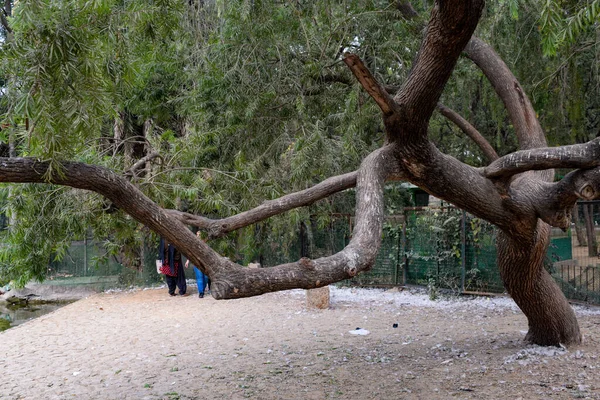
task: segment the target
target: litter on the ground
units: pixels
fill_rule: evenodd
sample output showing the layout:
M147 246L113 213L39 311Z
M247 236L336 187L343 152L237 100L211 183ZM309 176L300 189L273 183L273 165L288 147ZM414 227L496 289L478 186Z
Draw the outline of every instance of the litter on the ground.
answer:
M357 328L354 330L349 331L350 334L357 335L367 335L371 332L365 329L359 328Z

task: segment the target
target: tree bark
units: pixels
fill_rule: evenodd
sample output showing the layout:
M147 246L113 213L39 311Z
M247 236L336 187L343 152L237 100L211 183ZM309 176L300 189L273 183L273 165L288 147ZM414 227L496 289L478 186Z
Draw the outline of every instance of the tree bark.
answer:
M390 118L383 109L389 143L404 141L406 145L397 154L408 180L431 193L497 225L502 231L498 246L498 264L507 289L528 318L530 326L527 340L537 344L552 345L580 343L581 337L576 319L565 297L542 266L549 241L550 227L538 218L564 227L578 193L583 192L580 187L575 187L576 175L561 185L552 186L553 171L542 165L544 156L557 153L560 165L569 161L560 151L530 150L546 146L546 140L530 101L519 83L502 60L489 46L471 35L472 31L455 29L458 25L447 22L462 20L461 26L469 26L469 14L457 4L450 2L436 2L423 44L409 78L394 98L400 111ZM455 67L457 48L464 51L482 70L505 105L523 151L517 158L523 158L536 151L540 156L526 167L521 163L501 158L485 169L486 179L480 179L477 172L438 152L434 145L423 143L429 118L433 100L437 101L447 78L448 66ZM550 191L557 195L556 199L541 201ZM595 166L588 153L579 155ZM587 184L587 192L593 196L594 190ZM475 199L471 196L477 193L485 197Z
M476 27L483 9L484 2L477 0L469 1L437 1L432 11L425 36L410 74L394 99L401 109L397 115L399 124L387 124L388 136L393 140L422 138L426 137L429 120L438 102L445 85L449 78L460 55Z
M358 173L356 188L357 192L356 221L350 242L344 249L334 255L313 260L304 257L297 262L268 268L235 268L217 267L214 277L211 275L213 290L218 298L233 298L257 295L277 290L296 288L312 289L353 277L359 273L369 270L373 266L380 246L384 215L383 190L386 179L394 170L393 148L384 147L365 158Z
M176 210L168 210L167 212L177 218L185 224L195 226L207 231L211 238L220 237L230 232L263 220L301 206L306 206L333 194L355 186L357 178L357 172L352 172L343 175L329 178L313 187L272 200L267 201L255 208L227 218L215 220ZM397 174L395 179L400 178Z
M340 252L331 256L315 260L304 258L296 262L271 268L251 269L240 266L219 255L195 235L177 218L151 201L126 179L102 167L73 162L65 162L53 167L61 172L48 176L50 163L28 158L0 158L0 182L25 183L51 183L94 191L108 198L120 209L176 245L179 250L212 279L212 295L218 299L246 297L273 291L295 288L311 289L349 278L372 267L378 251L382 230L384 208L383 203L383 187L388 176L398 172L394 170L393 148L385 147L374 152L364 160L357 177L357 220L350 243Z
M596 240L595 228L593 220L593 209L591 205L583 203L583 207L584 219L586 228L588 247L588 256L592 257L596 257L598 253L597 238Z
M549 242L550 226L540 221L533 237L517 238L500 231L498 239L498 260L500 272L506 289L513 299L528 318L529 328L525 340L531 343L547 346L553 346L577 344L581 342L581 333L574 312L561 291L543 265L546 252Z
M579 205L575 204L572 211L573 221L575 228L576 236L577 238L578 246L587 246L587 242L582 225L581 220L579 213Z

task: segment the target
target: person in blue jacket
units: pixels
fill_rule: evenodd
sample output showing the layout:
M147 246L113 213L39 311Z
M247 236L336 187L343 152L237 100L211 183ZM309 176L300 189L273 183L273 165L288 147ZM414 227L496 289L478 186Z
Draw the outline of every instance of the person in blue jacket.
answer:
M159 258L161 262L160 272L165 275L166 282L168 287L169 296L176 296L175 292L176 288L179 288L179 295L184 296L188 296L187 291L187 287L185 273L183 269L181 253L175 248L175 246L169 243L163 238L160 239L159 254Z
M199 298L203 298L205 294L205 289L207 286L210 292L210 278L194 265L192 264L197 284ZM186 269L189 265L189 260L187 260L185 264ZM195 234L200 238L200 230Z

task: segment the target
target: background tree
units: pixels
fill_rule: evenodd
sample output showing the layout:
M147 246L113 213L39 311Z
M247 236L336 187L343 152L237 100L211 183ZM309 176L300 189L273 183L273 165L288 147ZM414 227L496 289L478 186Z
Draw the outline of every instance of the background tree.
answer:
M500 2L488 6L477 37L471 37L483 13L483 1L434 2L423 41L418 47L426 12L405 2L253 2L141 3L37 1L16 9L8 22L15 39L3 45L2 70L7 82L3 104L8 130L18 138L20 157L0 160L0 181L26 184L17 195L7 195L7 211L17 220L3 249L2 277L41 278L49 256L63 251L71 235L92 230L95 235L123 242L144 236L138 222L170 240L213 278L215 298L233 298L298 287L313 288L348 278L372 267L378 249L383 218L383 188L387 181L406 180L500 227L499 266L507 289L529 319L528 340L541 344L577 343L581 339L574 313L542 265L551 225L565 228L576 198L596 198L597 141L550 149L533 106L550 103L548 92L530 100L508 66L522 68L539 87L553 64L542 57L544 28L530 30L541 3ZM200 227L216 239L241 229L246 236L253 234L246 226L326 197L356 185L356 225L349 246L332 256L258 270L241 268L195 238L185 225ZM499 41L512 57L507 66L484 40ZM457 130L443 118L453 118L478 144L452 136ZM580 168L554 183L550 168ZM552 143L564 142L566 128L549 134ZM144 129L127 137L124 131L127 123ZM69 212L69 204L85 204L84 213ZM141 149L127 151L130 136ZM577 45L578 38L555 47ZM299 211L288 218L298 221ZM331 210L332 202L319 206ZM458 59L464 49L467 59Z

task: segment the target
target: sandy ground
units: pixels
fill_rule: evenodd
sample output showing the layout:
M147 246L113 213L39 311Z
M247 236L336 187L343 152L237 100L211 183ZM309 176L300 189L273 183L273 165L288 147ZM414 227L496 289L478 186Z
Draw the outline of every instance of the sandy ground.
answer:
M526 329L526 319L508 298L468 298L431 302L422 294L377 290L332 288L331 308L326 310L306 310L304 292L300 290L270 294L248 299L221 301L193 296L169 298L165 288L97 294L71 304L49 314L0 333L0 399L393 399L600 399L600 309L575 308L586 340L583 345L566 350L526 346L522 342ZM369 331L367 335L349 334L357 328Z

